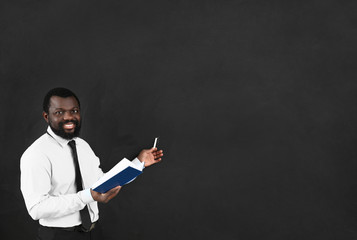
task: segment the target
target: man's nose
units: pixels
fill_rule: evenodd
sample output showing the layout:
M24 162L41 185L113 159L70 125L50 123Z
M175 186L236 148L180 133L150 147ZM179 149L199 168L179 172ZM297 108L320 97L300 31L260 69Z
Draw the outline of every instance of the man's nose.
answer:
M73 118L73 116L71 112L69 111L65 111L63 118L65 120L72 120Z

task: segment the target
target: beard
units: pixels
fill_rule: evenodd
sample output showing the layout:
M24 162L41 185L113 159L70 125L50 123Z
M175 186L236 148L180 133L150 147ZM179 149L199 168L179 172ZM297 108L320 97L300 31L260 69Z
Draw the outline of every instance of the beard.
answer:
M59 125L59 129L55 129L50 122L49 125L54 133L59 136L65 139L70 140L74 138L74 137L78 137L80 132L81 126L81 122L79 122L76 120L70 120L72 121L66 120L68 121L61 122L57 125ZM69 133L65 132L65 131L63 127L64 123L65 124L69 122L73 122L75 125L75 129L73 133Z

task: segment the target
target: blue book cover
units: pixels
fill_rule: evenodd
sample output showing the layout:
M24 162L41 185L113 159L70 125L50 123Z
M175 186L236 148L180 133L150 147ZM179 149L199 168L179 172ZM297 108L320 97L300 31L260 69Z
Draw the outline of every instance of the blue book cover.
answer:
M132 167L128 166L128 167L118 173L103 183L93 189L93 190L97 192L104 193L113 188L120 185L121 186L122 186L128 183L134 179L143 172Z

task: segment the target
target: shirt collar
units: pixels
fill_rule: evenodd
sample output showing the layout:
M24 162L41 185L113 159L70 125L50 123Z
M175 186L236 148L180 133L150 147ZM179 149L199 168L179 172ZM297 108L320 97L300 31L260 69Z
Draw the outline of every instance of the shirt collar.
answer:
M76 140L76 137L75 137L72 139L68 140L61 137L55 134L52 130L50 126L48 126L47 131L48 134L55 140L63 147L64 147L69 144L67 143L72 140Z

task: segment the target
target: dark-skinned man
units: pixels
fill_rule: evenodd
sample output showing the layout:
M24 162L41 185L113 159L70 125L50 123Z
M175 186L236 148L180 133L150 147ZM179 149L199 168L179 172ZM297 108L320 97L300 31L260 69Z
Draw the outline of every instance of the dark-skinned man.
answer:
M121 186L114 188L103 194L93 191L91 187L103 174L100 165L99 159L94 153L87 142L78 137L81 126L80 101L72 91L64 88L56 88L49 91L43 101L43 117L48 124L47 132L35 141L23 154L20 161L21 175L21 188L27 209L32 218L39 221L38 239L45 240L76 239L102 239L98 225L98 209L97 202L107 203L119 193ZM132 162L141 169L148 167L160 161L163 154L162 150L152 149L142 150Z

